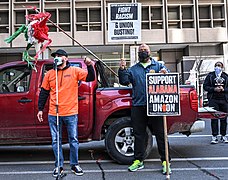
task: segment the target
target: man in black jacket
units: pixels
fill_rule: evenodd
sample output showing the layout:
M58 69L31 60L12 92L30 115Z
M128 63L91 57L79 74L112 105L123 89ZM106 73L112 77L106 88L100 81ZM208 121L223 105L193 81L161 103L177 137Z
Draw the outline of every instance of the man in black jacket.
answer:
M228 76L224 71L223 73L224 66L222 62L216 62L215 65L215 71L209 73L206 78L203 85L204 90L208 92L207 96L209 103L209 107L214 107L214 109L220 111L228 113ZM219 127L218 123L218 119L211 119L212 138L211 143L212 144L217 144L218 142ZM225 118L221 118L220 121L220 127L221 141L225 143L228 143L228 141L225 135L226 135L227 123L227 119Z

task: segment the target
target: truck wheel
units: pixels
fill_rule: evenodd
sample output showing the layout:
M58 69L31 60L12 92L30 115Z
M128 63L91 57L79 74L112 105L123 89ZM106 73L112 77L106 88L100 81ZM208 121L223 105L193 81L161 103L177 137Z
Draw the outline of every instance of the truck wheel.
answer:
M111 158L120 164L130 164L133 162L134 158L134 141L133 130L130 117L122 117L113 122L109 127L105 138L105 145L108 153ZM153 143L153 140L152 135L148 127L146 131L147 135L145 139L146 143L145 144L145 150L144 159L148 156L151 151Z

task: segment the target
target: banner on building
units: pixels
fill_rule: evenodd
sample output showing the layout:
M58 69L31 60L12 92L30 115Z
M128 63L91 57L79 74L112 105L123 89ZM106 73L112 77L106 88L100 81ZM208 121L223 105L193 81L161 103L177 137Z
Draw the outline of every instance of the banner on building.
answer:
M108 42L113 42L134 41L141 41L141 3L117 3L119 4L113 3L109 3L108 6Z
M147 101L147 115L150 116L164 116L162 115L171 116L176 116L181 114L180 111L180 105L179 84L179 74L177 73L169 73L165 74L157 73L148 73L146 76L146 81Z

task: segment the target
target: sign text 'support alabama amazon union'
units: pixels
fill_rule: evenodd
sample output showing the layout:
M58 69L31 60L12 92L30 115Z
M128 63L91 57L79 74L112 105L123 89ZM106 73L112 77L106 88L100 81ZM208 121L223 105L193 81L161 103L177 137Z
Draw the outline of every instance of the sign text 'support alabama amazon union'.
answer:
M150 116L155 116L166 115L171 116L176 115L180 115L180 108L179 87L179 74L177 73L169 73L165 74L157 73L148 73L146 77L146 81L147 85L146 84L147 96L147 115Z

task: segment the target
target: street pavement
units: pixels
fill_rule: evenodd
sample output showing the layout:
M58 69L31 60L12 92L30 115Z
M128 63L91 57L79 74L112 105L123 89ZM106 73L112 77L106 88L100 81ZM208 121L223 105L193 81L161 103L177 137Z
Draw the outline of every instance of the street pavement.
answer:
M210 120L205 120L206 124L206 128L203 132L191 135L188 137L178 134L169 135L170 152L172 159L171 168L172 166L172 174L170 175L170 179L175 180L196 180L200 179L211 180L228 180L228 144L221 143L214 145L210 144L211 137L210 134ZM84 176L77 176L71 173L69 163L69 149L68 145L63 145L65 161L64 169L67 174L68 175L62 179L67 180L75 179L94 180L145 180L161 180L166 179L166 176L161 174L161 164L157 150L155 139L154 140L154 146L150 155L145 161L145 168L136 172L127 172L127 165L120 165L113 161L108 155L105 149L103 141L86 143L80 143L79 162L84 171ZM56 179L52 177L53 163L54 165L52 148L49 144L48 146L0 146L0 180L43 180Z

